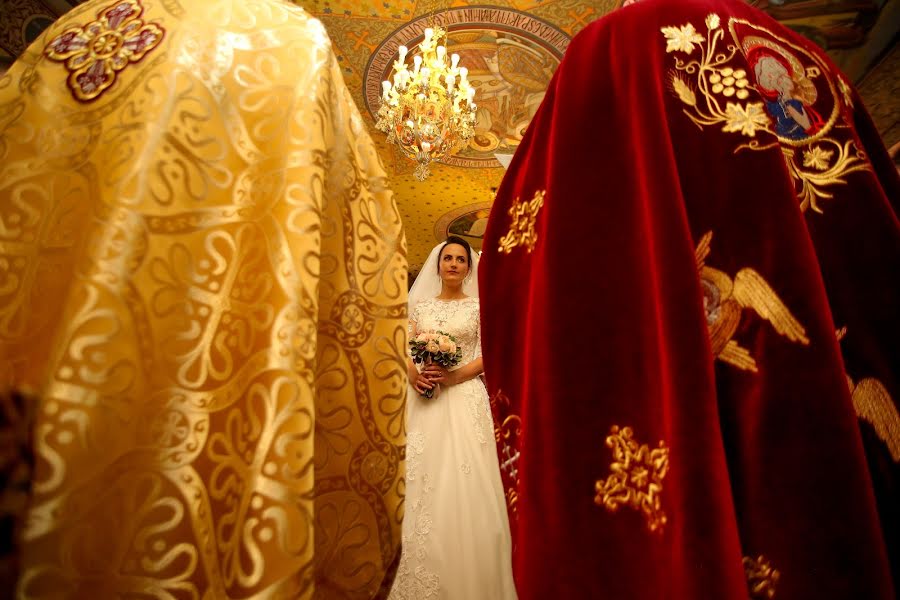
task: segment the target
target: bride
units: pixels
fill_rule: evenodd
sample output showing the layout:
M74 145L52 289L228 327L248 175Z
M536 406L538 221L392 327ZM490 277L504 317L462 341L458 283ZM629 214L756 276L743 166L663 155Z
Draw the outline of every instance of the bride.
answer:
M420 373L410 359L407 417L406 484L405 513L402 530L402 555L389 600L423 600L433 598L456 600L504 600L517 598L512 577L510 533L493 434L493 425L486 389L478 376L482 373L479 307L477 284L477 259L466 241L453 235L433 249L409 293L410 339L425 331L441 331L453 335L464 351L460 365L449 370L430 363ZM433 388L435 397L428 399L421 394Z

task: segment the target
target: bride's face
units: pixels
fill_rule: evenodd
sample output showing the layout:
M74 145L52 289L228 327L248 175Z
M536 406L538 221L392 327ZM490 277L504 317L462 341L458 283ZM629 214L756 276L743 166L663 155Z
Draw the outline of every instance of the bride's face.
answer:
M446 245L442 251L439 263L439 274L442 280L446 283L461 283L469 271L468 257L465 248L458 244L451 244Z

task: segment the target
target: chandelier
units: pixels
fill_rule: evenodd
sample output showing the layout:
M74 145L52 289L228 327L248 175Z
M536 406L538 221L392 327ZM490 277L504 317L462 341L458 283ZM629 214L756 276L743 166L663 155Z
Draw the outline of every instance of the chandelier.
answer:
M453 53L448 59L446 46L440 43L447 38L444 28L436 27L424 29L424 39L418 46L420 52L412 57L412 70L405 63L408 50L405 46L398 47L399 57L393 64L393 81L383 81L382 103L377 115L376 129L387 133L387 142L396 144L404 154L418 163L414 174L419 181L424 181L430 173L429 166L432 161L442 160L465 147L473 136L476 106L473 101L475 92L467 78L468 69L459 66L459 56Z

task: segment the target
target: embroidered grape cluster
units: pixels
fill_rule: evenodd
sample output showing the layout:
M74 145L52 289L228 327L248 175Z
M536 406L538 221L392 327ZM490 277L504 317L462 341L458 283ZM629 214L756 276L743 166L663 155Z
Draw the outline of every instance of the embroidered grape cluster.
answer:
M730 67L725 67L718 72L713 74L709 77L709 81L712 85L712 92L727 97L735 96L739 99L746 99L749 95L747 88L749 84L746 71L742 69L735 70Z

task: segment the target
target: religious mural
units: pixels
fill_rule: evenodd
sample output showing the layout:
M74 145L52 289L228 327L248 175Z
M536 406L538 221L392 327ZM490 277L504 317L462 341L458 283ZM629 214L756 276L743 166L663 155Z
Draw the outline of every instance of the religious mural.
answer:
M400 45L412 47L422 41L424 28L438 25L448 30L448 52L457 53L469 72L469 79L476 89L477 115L475 134L468 147L446 161L449 165L463 167L499 167L500 163L493 157L496 152L512 153L518 145L527 126L541 102L552 75L559 63L571 38L568 34L549 23L521 11L493 8L456 8L415 19L396 30L383 41L371 56L365 71L365 101L373 119L380 105L381 81L388 79Z

